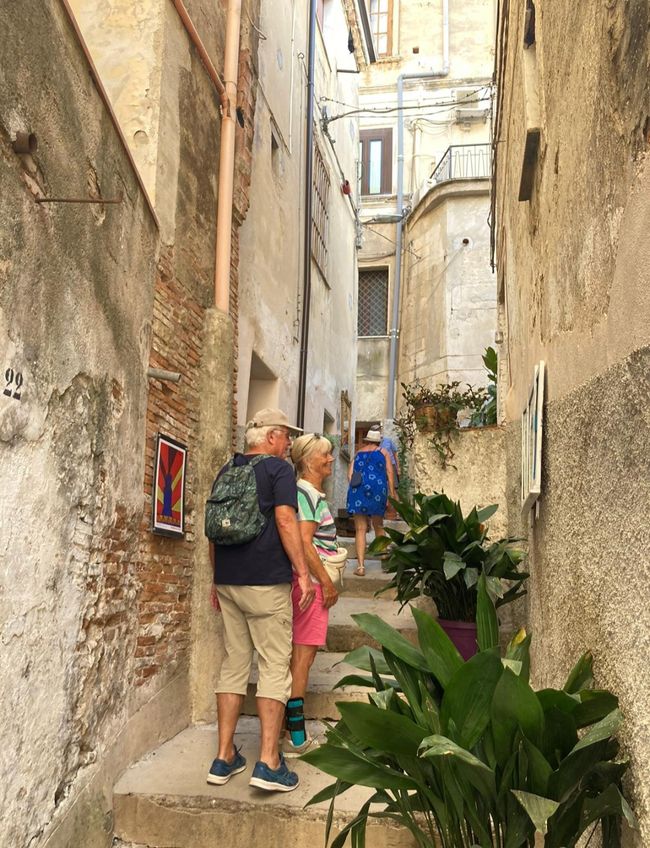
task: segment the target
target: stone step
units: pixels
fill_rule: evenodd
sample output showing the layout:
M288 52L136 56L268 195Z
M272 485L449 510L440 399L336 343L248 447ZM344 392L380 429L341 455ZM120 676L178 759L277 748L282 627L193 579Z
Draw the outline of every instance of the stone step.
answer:
M372 598L380 590L384 588L393 576L382 571L382 562L375 559L365 559L365 566L366 573L363 578L353 574L358 565L355 551L348 562L344 577L344 597ZM395 596L394 590L380 594L380 599L393 600Z
M224 786L207 785L206 776L216 750L217 734L215 726L195 726L187 729L129 768L120 778L114 789L114 832L117 845L157 848L208 848L224 844L231 848L248 848L252 845L282 846L323 845L328 802L305 809L304 805L315 793L331 783L332 778L303 762L291 760L291 768L300 775L300 786L291 793L269 793L249 787L248 783L257 755L259 725L256 719L241 717L236 740L248 762L246 771L234 777ZM374 848L415 848L415 842L409 831L387 820L370 820L366 843ZM333 836L350 820L374 790L354 786L338 799L334 821ZM310 734L317 730L310 722Z
M417 645L417 630L409 608L405 607L400 614L399 604L393 601L374 598L356 598L343 594L331 610L326 647L328 652L347 652L363 645L378 646L366 633L359 628L352 618L355 613L369 613L377 615L411 641Z
M320 651L317 655L311 670L309 678L308 691L305 698L305 715L307 719L339 720L340 714L335 702L342 701L367 701L368 689L360 686L348 686L334 690L334 686L347 674L357 674L368 676L357 669L342 662L344 654ZM244 715L256 715L255 686L257 679L257 668L254 666L244 706Z

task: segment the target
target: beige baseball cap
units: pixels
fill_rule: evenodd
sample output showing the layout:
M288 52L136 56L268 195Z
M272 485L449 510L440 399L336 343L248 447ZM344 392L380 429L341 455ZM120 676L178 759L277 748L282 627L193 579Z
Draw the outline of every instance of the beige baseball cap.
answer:
M246 431L252 428L273 427L285 427L291 431L297 433L303 433L302 429L290 424L286 415L282 410L274 408L264 408L256 413L251 421L246 424Z

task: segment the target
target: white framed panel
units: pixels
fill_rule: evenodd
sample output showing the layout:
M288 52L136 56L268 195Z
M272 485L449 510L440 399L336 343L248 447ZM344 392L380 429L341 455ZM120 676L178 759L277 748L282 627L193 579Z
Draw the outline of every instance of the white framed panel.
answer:
M543 416L545 373L545 361L541 361L535 366L533 379L529 389L526 405L522 411L521 432L522 441L521 462L521 494L522 512L530 510L541 494L542 445L543 429Z

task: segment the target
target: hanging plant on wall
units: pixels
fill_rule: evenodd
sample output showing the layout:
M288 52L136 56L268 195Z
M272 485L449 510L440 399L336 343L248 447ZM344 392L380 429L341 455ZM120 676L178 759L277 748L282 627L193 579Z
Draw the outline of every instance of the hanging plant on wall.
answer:
M475 388L468 384L463 390L459 381L442 384L432 388L418 380L408 384L402 383L404 405L402 413L397 423L412 447L416 432L426 433L444 469L454 456L452 445L453 436L459 429L458 419L459 413L464 412L470 417L481 409L487 399L487 390L483 388Z
M429 443L435 451L443 469L450 463L454 455L452 446L453 438L462 426L476 427L491 426L497 424L497 354L493 347L487 347L482 357L487 373L488 387L476 387L456 381L441 383L432 387L419 380L401 384L403 403L401 413L396 422L402 443L410 450L418 431L427 434Z

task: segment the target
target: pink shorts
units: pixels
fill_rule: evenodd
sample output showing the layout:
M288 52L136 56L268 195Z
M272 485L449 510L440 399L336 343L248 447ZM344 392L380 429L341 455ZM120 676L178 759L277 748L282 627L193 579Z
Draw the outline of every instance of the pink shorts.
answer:
M296 578L294 575L292 590L293 616L293 643L301 645L322 646L326 644L329 610L323 607L322 585L314 583L315 597L311 604L302 612L297 605L302 595Z

